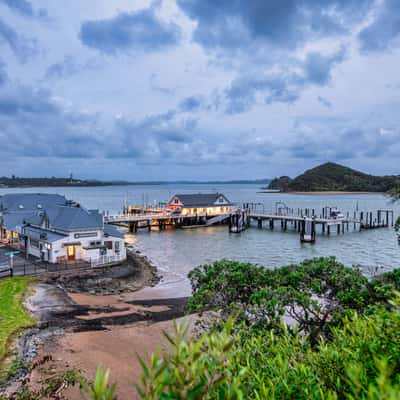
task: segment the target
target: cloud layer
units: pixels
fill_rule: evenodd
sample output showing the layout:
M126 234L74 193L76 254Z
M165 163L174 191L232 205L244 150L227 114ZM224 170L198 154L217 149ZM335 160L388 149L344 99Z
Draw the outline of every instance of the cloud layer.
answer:
M80 31L79 36L83 44L87 46L98 50L105 53L114 55L123 52L149 52L156 51L176 45L180 37L180 28L175 24L162 21L155 13L155 7L131 13L121 13L112 18L99 20L87 21L82 24Z
M80 2L70 2L60 5L50 0L42 0L40 9L29 0L0 0L0 153L6 173L49 175L47 168L51 159L52 174L64 175L77 171L74 175L122 179L226 179L294 174L321 161L338 161L376 173L399 173L397 163L400 150L400 122L398 112L400 100L398 67L400 60L400 6L397 0L282 0L278 1L250 0L190 0L154 1L94 0L91 8Z

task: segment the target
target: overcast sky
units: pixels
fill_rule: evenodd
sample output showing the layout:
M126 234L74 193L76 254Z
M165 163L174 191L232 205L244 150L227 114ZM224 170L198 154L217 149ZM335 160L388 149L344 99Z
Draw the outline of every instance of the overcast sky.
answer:
M240 179L295 175L321 162L334 161L374 174L400 174L400 0L394 0L76 0L0 0L0 175L37 176L74 176L87 178L143 180L206 179Z

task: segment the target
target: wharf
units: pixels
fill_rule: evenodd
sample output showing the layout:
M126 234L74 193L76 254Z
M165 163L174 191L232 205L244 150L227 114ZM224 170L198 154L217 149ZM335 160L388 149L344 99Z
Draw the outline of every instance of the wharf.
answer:
M330 235L335 230L337 235L350 231L358 231L371 229L386 228L394 225L394 210L358 211L344 215L340 213L333 207L324 207L321 213L317 214L314 209L296 209L280 206L284 203L278 203L274 212L257 211L256 203L248 203L240 207L233 208L230 213L215 215L209 215L200 213L195 215L185 215L175 214L162 209L143 211L143 213L108 215L104 216L105 223L127 227L130 232L134 233L143 228L150 230L154 227L163 230L169 227L188 229L206 227L218 224L227 224L231 233L239 233L253 226L253 222L257 222L257 228L262 229L267 222L270 230L274 230L276 224L280 225L282 232L291 229L297 231L300 235L301 242L315 242L317 233Z

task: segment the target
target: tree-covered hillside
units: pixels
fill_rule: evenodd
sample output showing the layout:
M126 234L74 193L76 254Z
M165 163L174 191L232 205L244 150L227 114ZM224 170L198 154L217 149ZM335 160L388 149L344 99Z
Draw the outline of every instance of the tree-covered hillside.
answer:
M329 162L308 170L304 173L293 179L286 177L277 178L272 181L270 185L270 189L280 189L283 191L338 191L385 192L400 187L400 176L375 176L366 174L338 164Z

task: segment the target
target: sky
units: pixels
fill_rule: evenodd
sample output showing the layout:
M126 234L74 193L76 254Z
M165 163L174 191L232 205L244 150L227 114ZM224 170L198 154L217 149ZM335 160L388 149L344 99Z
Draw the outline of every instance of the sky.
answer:
M400 174L400 0L211 0L0 0L0 176L70 176L111 180L218 180L271 178L282 175L296 176L306 169L327 161L337 162L373 174Z

